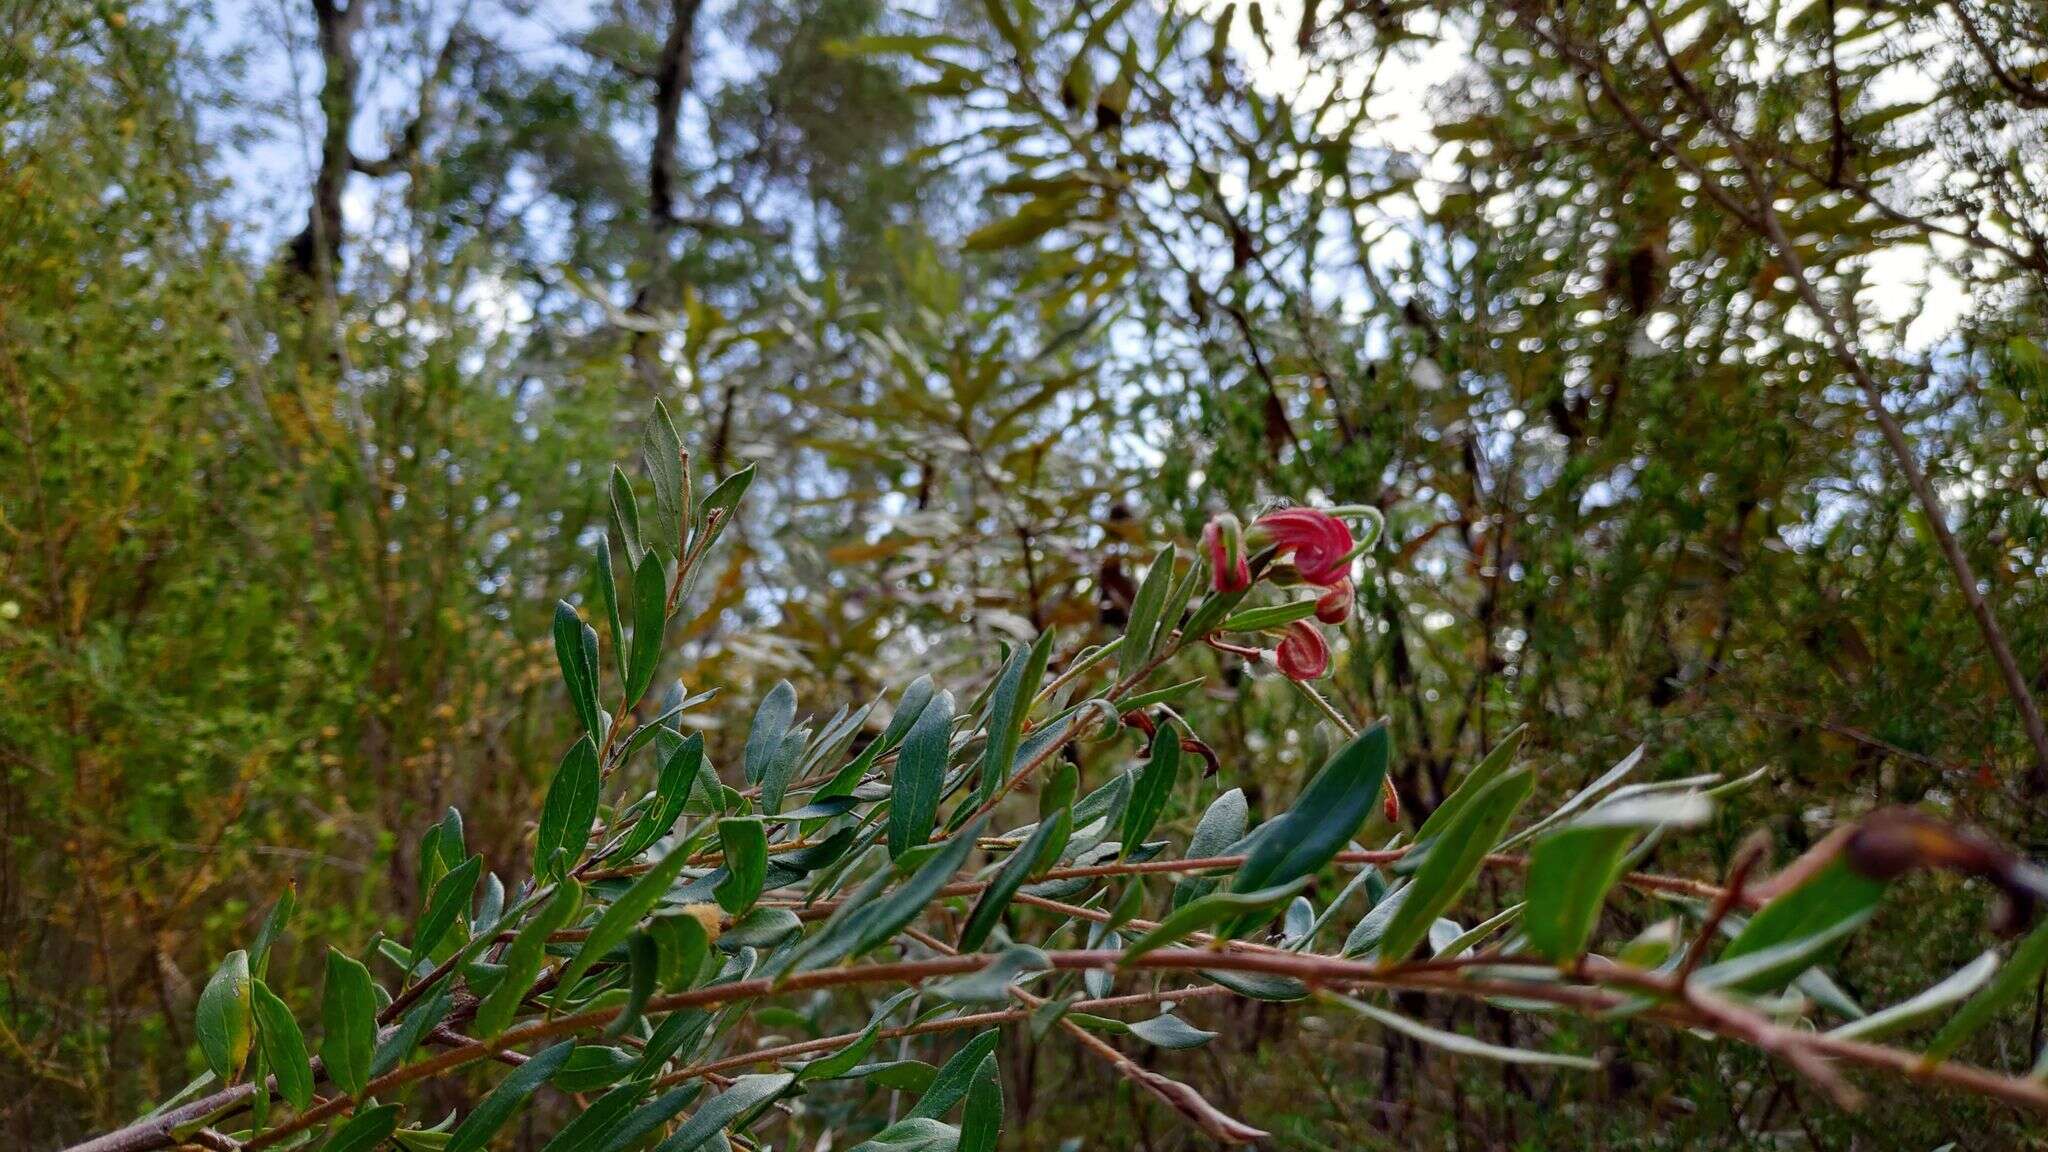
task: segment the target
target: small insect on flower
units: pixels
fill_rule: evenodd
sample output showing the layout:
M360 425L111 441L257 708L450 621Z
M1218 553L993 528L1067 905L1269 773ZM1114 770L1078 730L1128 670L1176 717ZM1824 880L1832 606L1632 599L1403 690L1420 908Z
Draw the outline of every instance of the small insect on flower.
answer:
M1253 533L1271 541L1283 553L1292 553L1294 565L1305 582L1326 587L1333 586L1348 577L1355 542L1348 526L1342 521L1321 510L1303 507L1289 507L1266 513L1254 520Z
M1290 679L1301 681L1317 679L1326 674L1329 665L1330 653L1324 637L1314 626L1305 621L1296 621L1288 625L1286 634L1277 646L1275 658L1280 671Z
M1211 519L1203 530L1202 545L1211 565L1213 590L1227 594L1242 591L1250 586L1251 580L1245 551L1242 526L1234 515L1224 512Z

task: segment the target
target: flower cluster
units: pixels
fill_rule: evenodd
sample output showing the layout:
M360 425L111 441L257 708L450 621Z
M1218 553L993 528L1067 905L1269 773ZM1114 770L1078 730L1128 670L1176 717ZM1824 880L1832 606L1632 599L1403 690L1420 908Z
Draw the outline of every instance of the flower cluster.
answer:
M1329 511L1305 507L1287 507L1260 515L1247 530L1230 512L1217 515L1205 526L1201 544L1211 566L1212 586L1219 593L1240 593L1252 587L1251 557L1271 553L1258 576L1280 584L1305 584L1325 589L1315 602L1315 618L1325 624L1341 624L1350 614L1356 591L1350 577L1352 562L1373 540L1357 541L1348 525ZM1320 630L1306 619L1288 623L1271 658L1284 675L1296 680L1312 680L1327 674L1330 656L1328 643Z

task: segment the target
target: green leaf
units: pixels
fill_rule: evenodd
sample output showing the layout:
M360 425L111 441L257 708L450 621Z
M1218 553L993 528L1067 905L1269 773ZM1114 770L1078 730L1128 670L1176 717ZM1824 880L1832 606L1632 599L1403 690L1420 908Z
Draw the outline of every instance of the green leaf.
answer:
M1122 962L1127 964L1145 953L1177 942L1196 932L1227 922L1234 928L1239 925L1256 925L1269 916L1274 907L1292 898L1309 880L1303 876L1272 887L1248 892L1228 891L1210 893L1171 912L1152 929L1125 949Z
M885 896L871 899L872 891L854 894L798 952L788 955L786 964L817 968L863 953L894 938L901 928L916 918L965 863L988 820L986 815L938 846L909 880Z
M1011 987L1028 974L1050 970L1052 965L1045 953L1034 947L1012 943L997 952L986 967L954 978L929 984L925 987L932 995L958 1003L1001 1003L1009 998Z
M667 583L664 565L658 553L649 551L642 559L635 572L633 601L634 625L630 658L626 674L623 709L630 710L638 703L652 683L661 659L667 615L666 605Z
M1152 655L1166 600L1173 584L1175 551L1170 543L1155 556L1133 599L1125 632L1125 641L1119 654L1119 673L1127 678L1137 669L1143 667Z
M1977 992L1937 1034L1926 1049L1925 1057L1928 1062L1943 1060L2008 1005L2030 991L2048 965L2048 922L2043 922L2016 946L2010 959L1988 984Z
M689 853L678 849L656 863L605 909L571 960L561 971L553 1003L558 1011L565 1007L578 982L595 964L628 939L641 919L651 912L670 888L688 861Z
M620 1047L590 1044L583 1044L574 1049L561 1069L549 1079L553 1086L565 1092L585 1093L607 1088L626 1078L638 1064L634 1054Z
M652 414L643 427L641 453L643 467L654 489L655 512L646 544L673 559L681 555L685 518L688 514L688 483L681 440L664 405L657 399Z
M631 1074L632 1079L645 1079L657 1075L668 1060L680 1053L686 1054L692 1051L714 1019L711 1012L700 1009L686 1009L669 1014L649 1037Z
M996 1152L999 1142L1004 1104L998 1064L995 1056L991 1053L983 1059L970 1086L959 1134L958 1145L959 1152Z
M931 1086L908 1114L909 1118L939 1119L946 1115L970 1091L973 1080L983 1061L993 1053L1001 1035L998 1029L990 1029L977 1034L941 1067Z
M893 860L929 840L936 819L947 762L953 715L953 697L948 691L932 696L904 737L893 776L888 828L888 851Z
M767 847L764 824L758 817L729 817L718 820L717 826L727 877L716 886L715 897L720 906L735 917L753 905L762 892L767 868Z
M1523 920L1531 948L1538 954L1561 962L1582 954L1595 929L1608 891L1620 874L1623 857L1637 833L1626 827L1568 828L1539 840L1531 852Z
M1327 762L1270 832L1262 835L1233 881L1234 892L1265 891L1313 875L1338 853L1379 804L1390 757L1390 739L1384 723L1374 725L1345 744ZM1250 921L1241 921L1231 936L1250 927Z
M612 858L621 861L630 861L671 831L686 809L692 789L703 764L704 744L702 733L693 732L665 753L658 776L653 803L644 810Z
M1711 812L1711 802L1704 795L1692 794L1645 798L1599 806L1564 827L1539 839L1531 851L1523 923L1533 951L1559 962L1582 955L1598 923L1607 893L1622 874L1627 852L1641 830L1702 822Z
M396 1129L400 1111L399 1105L383 1104L359 1109L345 1121L340 1123L320 1152L369 1152L388 1139Z
M627 677L626 635L620 610L615 572L609 533L601 534L596 552L596 580L610 633L617 673L623 685Z
M485 1096L454 1131L446 1152L479 1152L534 1091L563 1067L576 1047L574 1040L565 1040L537 1054L514 1070Z
M1860 924L1872 914L1885 889L1884 882L1863 875L1838 858L1792 889L1776 896L1752 917L1718 959L1723 962L1789 942L1814 937L1850 919Z
M960 1131L952 1125L930 1118L909 1118L889 1125L873 1137L854 1146L849 1152L955 1152L960 1143Z
M797 1066L798 1079L802 1081L835 1079L853 1070L872 1048L882 1025L895 1010L919 992L917 988L907 988L890 997L873 1013L864 1029L844 1047L829 1055Z
M301 1112L309 1107L313 1093L313 1082L308 1053L302 1033L289 1007L260 980L253 982L253 1010L259 1037L266 1060L277 1078L280 1094Z
M635 1081L609 1091L574 1116L543 1148L542 1152L597 1152L623 1124L638 1101L649 1089L648 1083Z
M666 990L677 990L692 985L701 969L710 946L709 934L703 923L686 911L678 914L658 916L649 923L649 932L654 938L660 953L661 962L657 975L657 983Z
M296 907L296 886L288 885L273 904L250 949L250 966L253 977L260 979L266 975L271 949L282 936L288 925Z
M575 609L565 601L559 601L555 610L553 636L557 657L572 703L586 731L594 741L602 736L602 723L597 691L597 669L594 661L590 660L583 634L586 629Z
M719 481L707 495L700 505L700 522L706 521L713 512L731 512L736 508L753 481L756 466L750 464ZM729 515L725 522L729 523Z
M534 872L537 877L554 880L568 873L581 858L598 808L600 789L600 773L595 745L589 735L578 739L560 762L544 801L535 842Z
M1131 1023L1127 1026L1130 1033L1154 1046L1170 1050L1180 1050L1201 1047L1216 1037L1217 1033L1195 1028L1176 1012L1168 1011L1145 1020Z
M479 1039L489 1039L501 1032L516 1018L520 1006L546 959L546 946L549 935L568 927L582 906L583 890L574 880L563 881L546 903L522 925L500 959L503 971L498 983L482 1001L473 1020L473 1030Z
M1468 804L1511 767L1526 735L1526 726L1516 726L1465 777L1426 820L1415 836L1419 846L1431 843L1456 821Z
M598 1152L623 1152L642 1145L648 1135L663 1127L701 1094L704 1089L703 1083L691 1083L661 1096L635 1111L611 1130L607 1139L597 1147Z
M1121 833L1122 855L1127 856L1149 835L1163 810L1178 780L1181 760L1180 729L1176 722L1168 720L1157 727L1150 744L1150 755L1135 784L1132 797L1123 814Z
M747 783L761 785L779 755L795 714L796 698L794 690L787 680L778 682L757 708L745 746L743 766Z
M990 701L987 726L987 744L981 761L974 807L978 807L997 794L1014 770L1022 729L1050 658L1053 634L1049 628L1042 633L1028 650L1013 654L1000 675Z
M229 953L208 981L197 1002L195 1026L200 1045L208 1066L223 1083L232 1083L242 1070L253 1044L251 978L248 954L240 949Z
M369 1071L374 1055L377 1028L374 984L366 966L339 951L328 950L322 1008L322 1038L320 1051L327 1076L349 1096L359 1096L369 1079Z
M1987 950L1969 964L1909 999L1838 1027L1829 1033L1836 1038L1872 1041L1896 1034L1924 1023L1981 989L1999 967L2000 957L1996 950Z
M1056 845L1064 843L1069 833L1070 810L1062 808L1049 820L1042 821L1022 846L1015 850L978 900L963 928L958 947L961 952L978 951L1001 920L1002 913L1030 875L1056 858Z
M435 887L416 931L412 947L412 954L419 959L428 957L451 928L469 911L476 883L482 871L483 859L481 855L472 855L459 866L442 877Z
M453 1003L454 987L451 981L437 982L434 992L413 1005L401 1019L398 1026L379 1042L371 1065L370 1074L373 1079L390 1071L408 1058L428 1032L445 1018Z
M656 1152L691 1152L714 1138L728 1126L750 1115L785 1092L797 1079L792 1073L740 1076L724 1091L707 1101L672 1135L657 1147Z
M1315 615L1318 597L1275 605L1256 607L1236 613L1223 620L1217 630L1237 632L1260 632L1283 628L1289 624Z
M1534 776L1525 770L1514 770L1491 779L1442 831L1434 846L1406 888L1402 902L1387 924L1376 953L1384 963L1405 959L1427 935L1432 924L1453 904L1476 877L1488 852L1492 851L1533 789Z
M629 479L618 465L614 464L610 472L609 490L611 522L625 548L630 566L637 567L641 561L643 550L638 502Z
M1324 998L1421 1042L1457 1055L1515 1064L1552 1066L1597 1070L1600 1066L1598 1061L1584 1057L1506 1047L1485 1042L1469 1036L1437 1029L1362 1001L1342 995L1326 993Z

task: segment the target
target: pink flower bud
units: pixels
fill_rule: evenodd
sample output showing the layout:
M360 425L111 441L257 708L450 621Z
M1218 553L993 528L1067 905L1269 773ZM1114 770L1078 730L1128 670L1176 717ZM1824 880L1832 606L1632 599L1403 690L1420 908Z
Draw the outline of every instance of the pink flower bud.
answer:
M1316 600L1315 617L1324 623L1334 625L1342 624L1350 616L1356 591L1348 576L1331 586Z
M1292 553L1293 564L1308 583L1329 587L1348 576L1354 540L1348 526L1342 521L1320 510L1303 507L1290 507L1267 513L1257 518L1252 526L1255 532L1269 539L1283 553Z
M1240 592L1250 587L1251 581L1244 544L1242 526L1234 515L1227 512L1215 516L1203 529L1202 546L1211 563L1213 588L1220 593Z
M1296 621L1288 625L1286 633L1278 645L1275 655L1276 664L1284 675L1299 682L1321 678L1328 670L1330 655L1327 644L1322 635L1314 626L1304 621Z

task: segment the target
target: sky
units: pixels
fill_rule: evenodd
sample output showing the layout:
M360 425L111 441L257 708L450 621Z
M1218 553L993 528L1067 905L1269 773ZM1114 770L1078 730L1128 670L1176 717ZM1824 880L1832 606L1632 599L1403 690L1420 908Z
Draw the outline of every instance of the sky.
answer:
M209 54L241 61L240 77L221 76L221 92L237 99L210 101L209 130L223 146L222 171L231 184L233 209L250 250L271 250L302 223L317 143L317 64L312 48L313 22L307 0L218 0L200 42ZM1425 205L1451 173L1447 159L1431 132L1432 95L1460 66L1463 46L1454 29L1443 29L1439 39L1395 53L1374 77L1377 93L1358 145L1416 156L1425 178L1416 194ZM1871 259L1864 303L1867 314L1887 324L1920 311L1907 332L1904 351L1925 351L1947 338L1969 305L1967 294L1926 249L1898 245ZM1269 35L1263 43L1242 11L1232 25L1232 45L1255 84L1268 94L1308 107L1327 96L1330 77L1310 67L1295 49L1293 31L1300 21L1300 0L1261 0ZM532 57L575 53L567 41L587 22L595 0L564 0L533 5L525 16L488 4L493 34L508 50ZM384 152L383 126L408 117L421 78L418 74L380 75L373 52L361 87L368 114L358 117L354 144L364 156ZM349 227L360 232L374 210L375 184L359 176L352 180L343 204ZM436 37L477 1L449 0ZM744 64L721 57L714 37L710 55L699 66L708 73ZM405 68L422 69L439 41L406 56ZM1396 236L1379 256L1391 261L1401 241ZM1224 5L1212 0L1200 8L1213 17ZM1362 86L1364 78L1353 74L1344 81Z

